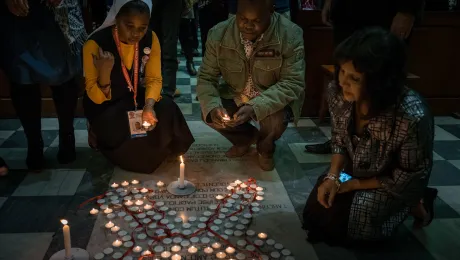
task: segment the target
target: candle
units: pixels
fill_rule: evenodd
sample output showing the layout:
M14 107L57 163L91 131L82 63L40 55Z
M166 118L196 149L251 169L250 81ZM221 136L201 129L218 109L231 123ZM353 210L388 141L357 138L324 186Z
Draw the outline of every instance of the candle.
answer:
M121 258L123 255L123 253L119 252L115 252L117 253L114 253L112 257L114 258L112 259L121 259Z
M183 159L183 158L181 155L180 157L181 162L180 167L180 173L179 184L179 188L184 188L184 177L185 165Z
M105 255L102 253L98 253L94 255L94 259L96 260L100 260L104 258Z
M147 193L148 192L148 188L147 190L145 187L141 189L140 192L143 193Z
M126 202L125 203L126 206L130 206L134 204L133 203L131 200L129 200Z
M115 240L112 244L112 246L117 248L121 246L122 244L122 242L121 241L117 239L118 240Z
M239 185L242 183L240 180L236 180L235 182L238 186Z
M176 245L172 247L171 246L171 251L174 252L179 252L181 249L181 247L177 245Z
M114 211L112 209L108 208L104 210L104 213L107 214L111 213Z
M240 185L240 187L244 189L245 188L247 188L247 185L243 183L243 184Z
M148 204L147 203L144 207L145 210L149 210L152 209L152 205Z
M116 225L112 222L110 221L107 223L106 223L105 227L109 229L110 229Z
M277 259L281 258L280 257L280 253L276 251L275 251L270 254L272 258Z
M235 253L235 248L231 247L227 247L225 251L229 254L231 254Z
M237 259L241 260L246 259L246 255L242 253L238 253L236 256ZM265 260L264 258L263 260Z
M131 183L132 184L136 185L140 183L139 182L138 180L132 180Z
M129 182L125 181L124 181L120 184L124 187L125 187L129 185Z
M156 187L163 187L164 185L165 184L161 181L158 181L156 185L158 186Z
M246 234L249 236L254 236L255 235L255 231L251 230L247 230Z
M92 208L92 210L90 212L91 215L95 215L98 214L99 210L98 210L94 208Z
M265 198L261 196L257 196L256 199L256 200L261 201Z
M112 254L114 250L112 249L114 248L105 248L103 251L104 254L108 255Z
M265 189L261 187L257 187L256 190L257 191L259 192L264 190Z
M291 251L287 249L283 249L281 252L284 256L288 256L291 255Z
M274 241L276 240L270 239L269 239L266 241L267 245L273 246L276 242Z
M213 249L210 247L206 247L204 250L205 253L208 254L212 254L213 253Z
M166 259L170 257L171 255L172 254L168 251L165 251L161 253L161 257Z
M111 183L111 187L115 189L116 188L120 187L119 186L117 183L113 183L112 185Z
M138 200L134 203L138 206L140 206L144 204L144 202L140 200Z
M265 233L259 233L258 236L260 239L266 239L267 238L267 234Z
M227 190L231 191L232 190L235 188L231 186L227 186Z
M259 247L260 247L265 243L261 240L258 239L254 241L254 244Z
M138 246L137 246L133 248L133 252L138 253L140 253L142 251L142 247Z
M71 257L71 243L70 232L70 228L68 224L68 221L62 218L61 223L64 225L63 228L64 243L65 249L65 257L70 259Z
M171 259L172 260L181 260L182 258L180 255L176 254L172 256Z
M217 195L216 198L217 200L221 200L225 197L221 195Z
M221 246L221 244L217 242L216 242L212 244L212 248L217 249L219 249Z
M194 254L197 253L198 249L194 246L192 246L188 248L188 253Z
M120 229L120 227L118 226L113 226L111 229L111 230L113 233L117 233Z
M187 240L185 240L180 243L182 247L186 247L190 245L190 242Z
M140 192L136 189L132 189L131 192L132 194L136 194Z
M152 254L151 251L147 250L143 251L141 255L143 256L147 256Z
M216 257L220 259L224 259L226 256L227 255L223 252L218 252L216 255Z
M144 128L148 128L152 125L146 121L143 122L143 126Z

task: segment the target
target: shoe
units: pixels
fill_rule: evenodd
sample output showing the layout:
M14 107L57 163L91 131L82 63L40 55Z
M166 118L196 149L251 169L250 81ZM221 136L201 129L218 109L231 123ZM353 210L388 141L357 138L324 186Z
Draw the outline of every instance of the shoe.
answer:
M43 170L44 168L43 146L39 147L33 147L29 146L27 154L26 163L28 170L34 172L39 172Z
M74 134L65 134L67 135L60 136L59 139L59 150L57 156L58 162L61 164L67 164L71 163L76 160L75 142L75 138Z
M438 193L437 189L426 187L428 188L425 188L423 200L423 205L428 216L426 218L422 219L423 218L414 217L414 225L413 223L414 228L421 228L430 225L434 218L434 202L436 198Z
M178 89L176 89L174 93L174 97L180 96L181 94L180 90Z
M326 142L321 144L307 145L305 146L306 152L317 154L331 154L332 152L331 142L330 140Z
M188 72L190 76L196 76L197 74L197 72L194 65L193 61L188 61L186 62L186 66L187 72Z
M266 157L260 154L258 154L258 160L260 168L265 171L271 171L274 169L275 165L275 163L273 157Z

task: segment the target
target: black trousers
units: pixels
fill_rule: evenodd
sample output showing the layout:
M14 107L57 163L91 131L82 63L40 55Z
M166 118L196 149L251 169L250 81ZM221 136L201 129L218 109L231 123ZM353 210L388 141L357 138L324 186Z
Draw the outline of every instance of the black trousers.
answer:
M32 150L41 154L43 150L43 143L41 133L41 93L39 84L27 85L23 85L11 83L11 98L14 107L23 127L28 143L29 152ZM78 83L76 79L73 79L58 86L51 86L53 102L54 101L59 123L59 134L60 138L69 136L74 134L74 130L73 123L78 96Z
M283 110L281 110L265 118L259 122L260 126L260 131L249 122L247 122L236 127L222 127L211 122L209 115L205 123L217 131L230 141L234 145L247 145L257 139L257 152L266 157L272 157L276 149L275 141L279 139L287 128L290 116L290 108L288 107ZM226 109L231 118L238 110L236 103L233 100L221 99L223 107Z
M204 57L206 46L207 36L210 29L214 26L220 22L227 20L228 16L228 13L225 7L221 5L220 1L212 1L211 3L205 6L199 10L199 22L201 38L202 50L202 54Z
M195 31L195 37L197 33L197 30L195 26L195 19L181 18L180 28L179 33L179 40L186 59L188 61L193 61L193 52L196 47L194 47L195 41L194 37L193 30Z
M162 59L163 93L172 97L176 89L176 73L178 68L177 59L177 44L180 24L182 11L182 0L170 0L166 1L162 0L153 0L152 15L151 14L150 24L152 29L157 35L159 39L161 47Z

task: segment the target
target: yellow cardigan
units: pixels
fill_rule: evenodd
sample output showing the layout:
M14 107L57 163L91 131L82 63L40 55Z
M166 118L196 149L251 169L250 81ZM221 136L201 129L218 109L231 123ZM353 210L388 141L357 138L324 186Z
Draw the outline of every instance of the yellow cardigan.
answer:
M111 99L111 91L107 98L98 85L98 71L94 65L93 60L93 56L99 56L99 45L93 40L88 40L83 47L83 66L85 78L86 91L89 98L96 104L100 104ZM151 98L158 102L161 98L160 94L162 87L161 64L161 53L160 44L158 38L154 32L152 32L152 44L150 56L145 68L145 85L146 89L145 98L147 99ZM121 47L123 55L121 58L127 69L131 69L134 57L134 45L128 45L121 42ZM113 55L118 55L118 53L113 53ZM117 63L113 66L119 66Z

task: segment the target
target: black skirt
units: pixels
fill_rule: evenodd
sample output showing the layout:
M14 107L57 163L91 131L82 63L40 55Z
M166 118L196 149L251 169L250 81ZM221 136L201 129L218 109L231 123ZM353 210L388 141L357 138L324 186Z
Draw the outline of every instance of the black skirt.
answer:
M94 117L88 113L87 116L97 140L98 149L114 164L125 170L143 173L153 173L163 161L170 155L180 155L186 153L194 141L193 137L182 113L180 109L172 99L168 97L163 97L154 107L158 122L154 130L147 132L147 137L131 138L127 115L127 111L132 110L132 99L121 100L106 107L103 111ZM85 113L91 112L85 109Z

